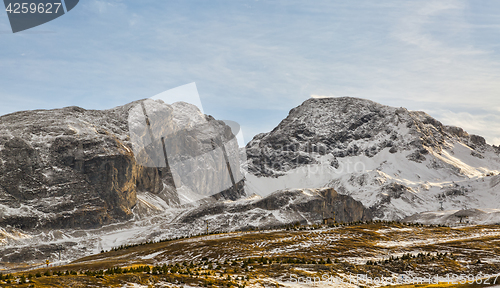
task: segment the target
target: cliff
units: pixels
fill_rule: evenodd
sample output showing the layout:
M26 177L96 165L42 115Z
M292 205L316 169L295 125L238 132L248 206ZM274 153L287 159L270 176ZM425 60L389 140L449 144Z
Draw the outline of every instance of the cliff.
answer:
M227 141L233 137L230 128L222 122L201 114L195 106L185 103L166 104L160 101L142 100L108 110L87 110L77 107L49 110L23 111L0 117L0 227L13 227L25 230L76 228L95 228L107 224L127 220L133 217L132 209L138 204L137 192L149 192L164 200L169 205L180 205L178 188L174 184L170 167L145 165L134 153L130 130L131 122L130 113L136 111L141 103L146 103L149 110L169 111L169 114L159 114L157 125L170 126L176 131L186 131L186 137L168 138L178 150L184 147L186 138L194 133L203 134L204 138L189 137L190 142L194 147L191 152L201 154L213 148L210 143L210 138L219 138ZM227 166L223 160L214 158L208 165L212 174L204 177L216 178L218 173L225 175L221 170ZM209 184L201 178L194 184L200 189ZM230 190L220 194L233 199L242 195L232 195ZM194 125L200 118L205 121L201 127ZM192 163L186 169L195 170ZM225 189L211 190L215 194ZM237 192L244 195L242 191Z

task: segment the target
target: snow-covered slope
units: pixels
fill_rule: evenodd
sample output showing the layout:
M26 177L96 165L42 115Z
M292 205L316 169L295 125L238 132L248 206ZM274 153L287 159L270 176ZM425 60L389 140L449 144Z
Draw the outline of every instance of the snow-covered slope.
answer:
M187 211L179 216L176 221L187 223L194 223L203 219L212 221L218 229L236 230L250 227L255 228L263 228L298 222L310 224L322 223L322 217L335 217L338 222L364 221L371 219L371 212L358 201L352 199L352 197L338 194L333 188L320 188L318 189L293 189L276 191L264 198L254 196L243 201L209 203Z
M419 212L439 210L442 202L443 209L490 208L500 208L500 166L499 147L488 145L482 137L469 134L460 128L444 125L423 112L417 112L382 105L368 100L346 97L336 98L310 99L291 111L288 117L269 133L259 134L247 145L248 159L247 192L265 195L275 190L289 188L333 187L340 193L350 195L371 209L378 219L400 219Z
M165 201L153 193L143 192L138 193L138 204L132 210L134 217L127 221L107 225L94 229L56 229L25 232L15 228L0 229L0 270L2 262L40 263L47 259L57 259L61 250L61 261L66 262L118 246L155 241L205 233L208 225L209 232L222 232L275 227L299 222L303 224L317 224L322 222L322 217L335 217L336 221L346 222L371 219L371 211L349 196L338 194L334 189L296 189L277 191L266 197L255 195L243 199L194 203L197 205L171 207Z

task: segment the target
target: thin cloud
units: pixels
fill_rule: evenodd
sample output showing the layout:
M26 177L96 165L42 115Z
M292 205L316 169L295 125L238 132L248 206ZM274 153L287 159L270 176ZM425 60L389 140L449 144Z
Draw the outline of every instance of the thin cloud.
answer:
M500 24L498 17L483 19L482 14L466 15L467 9L477 2L455 1L376 1L307 3L302 1L270 2L216 2L208 6L202 1L159 1L146 5L128 1L91 1L83 3L62 21L66 22L51 23L46 27L58 31L57 35L25 35L21 37L2 37L2 47L5 52L0 57L0 66L5 73L0 79L1 114L27 108L11 99L42 99L44 108L74 105L99 109L108 108L151 96L168 89L196 81L206 112L218 118L234 120L245 126L246 139L251 133L264 132L278 124L290 110L312 96L348 95L373 100L383 104L427 111L438 108L458 113L487 108L500 112L500 64L492 27ZM495 125L490 118L484 118L485 125L476 125L477 129ZM493 14L500 5L492 5L486 12ZM480 130L476 134L494 133ZM431 114L439 118L442 114Z
M327 96L328 95L316 95L314 94L309 97L318 99L327 98L333 98L338 96L329 95Z
M461 127L462 128L471 134L477 134L484 137L488 143L495 145L500 145L500 115L495 113L487 112L480 114L472 114L468 112L458 112L458 113L447 110L440 110L436 111L432 111L431 114L440 120L444 124Z

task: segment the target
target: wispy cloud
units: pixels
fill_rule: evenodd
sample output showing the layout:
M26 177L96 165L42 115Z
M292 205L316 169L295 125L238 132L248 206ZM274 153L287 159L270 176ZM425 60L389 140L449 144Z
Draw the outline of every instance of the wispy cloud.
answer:
M500 37L498 29L491 28L500 25L500 4L477 4L473 1L314 1L211 1L150 1L146 3L114 0L91 0L83 2L74 10L43 28L57 31L51 35L0 35L2 43L0 89L0 114L25 109L78 105L88 108L107 108L150 96L186 83L196 82L206 112L219 118L232 119L244 125L247 141L249 133L268 131L287 115L288 111L313 95L333 95L361 97L391 105L427 111L440 109L456 113L466 112L472 115L471 122L479 121L473 131L493 141L495 131L486 127L498 127L493 118L481 118L481 113L494 114L500 111L500 56L497 44L493 39ZM452 121L452 117L442 113L430 113L440 120ZM14 98L34 101L15 102ZM0 30L5 21L0 15Z
M332 98L337 96L331 95L316 95L314 94L309 97L317 99L328 98Z

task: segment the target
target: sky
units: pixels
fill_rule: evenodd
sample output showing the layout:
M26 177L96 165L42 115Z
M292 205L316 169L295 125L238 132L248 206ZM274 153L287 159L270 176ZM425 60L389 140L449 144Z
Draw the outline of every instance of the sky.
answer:
M459 126L471 133L484 136L490 144L500 145L500 1L382 1L225 0L151 0L131 1L109 0L82 0L71 12L48 23L13 35L5 11L0 13L0 115L22 110L58 108L68 106L78 106L88 109L107 109L152 96L184 84L195 82L206 113L218 119L232 120L240 123L247 142L257 133L270 131L296 106L313 96L349 96L369 99L386 105L424 111L445 124Z

